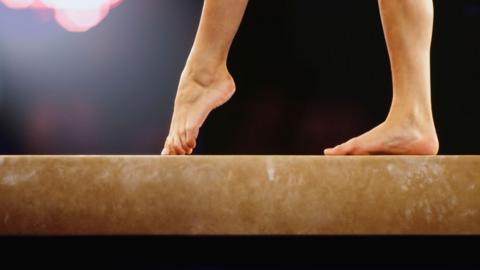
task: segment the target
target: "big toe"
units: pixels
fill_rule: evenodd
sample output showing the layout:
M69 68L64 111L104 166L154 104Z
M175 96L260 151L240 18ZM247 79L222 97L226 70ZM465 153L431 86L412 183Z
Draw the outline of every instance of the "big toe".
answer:
M334 148L328 148L324 149L324 155L333 155L334 153Z
M336 146L333 148L328 148L324 150L324 154L327 155L347 155L353 151L355 145L354 144L354 140L351 140L347 142Z
M324 154L327 155L344 155L346 151L345 150L343 146L339 145L333 148L328 148L324 150Z
M161 155L170 155L174 154L174 152L171 146L172 142L172 138L170 135L166 138L163 149L161 153Z

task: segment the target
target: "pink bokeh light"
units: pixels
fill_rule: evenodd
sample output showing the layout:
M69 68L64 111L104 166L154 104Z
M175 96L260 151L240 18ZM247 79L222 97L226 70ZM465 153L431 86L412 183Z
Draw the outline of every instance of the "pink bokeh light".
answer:
M28 8L32 5L35 0L1 0L2 3L9 8L16 9L21 9Z
M57 23L66 30L72 32L85 32L96 26L105 19L111 9L119 5L124 0L0 0L6 7L14 9L52 9L54 12L54 17Z

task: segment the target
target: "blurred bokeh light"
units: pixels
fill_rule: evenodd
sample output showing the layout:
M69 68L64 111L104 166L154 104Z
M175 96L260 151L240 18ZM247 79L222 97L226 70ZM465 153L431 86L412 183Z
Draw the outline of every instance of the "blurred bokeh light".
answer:
M79 1L67 0L0 0L6 7L14 9L49 9L53 10L53 16L60 26L71 32L84 32L89 30L98 25L108 14L110 10L120 4L122 0L83 0Z

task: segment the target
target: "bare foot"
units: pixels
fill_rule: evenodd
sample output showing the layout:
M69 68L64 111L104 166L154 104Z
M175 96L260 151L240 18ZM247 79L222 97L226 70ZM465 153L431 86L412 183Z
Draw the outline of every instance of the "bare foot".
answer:
M196 141L200 128L211 111L227 102L235 92L235 84L233 79L225 68L214 73L199 73L184 71L180 80L179 87L177 93L169 134L166 140L162 155L178 155L191 154L196 145Z
M422 127L418 129L415 125L403 124L388 120L371 130L340 145L333 148L325 149L324 154L327 155L437 155L439 148L439 144L433 123L429 124L427 128Z

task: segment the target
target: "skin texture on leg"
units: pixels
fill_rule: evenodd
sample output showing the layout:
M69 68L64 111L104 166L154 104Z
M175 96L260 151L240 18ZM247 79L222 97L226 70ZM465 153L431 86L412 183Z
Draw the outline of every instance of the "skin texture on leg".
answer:
M227 59L230 47L244 14L248 0L205 0L200 23L193 46L179 82L169 134L165 142L161 155L178 155L191 154L196 145L196 141L200 128L211 111L228 101L235 92L235 84L227 68Z
M432 0L379 0L380 12L390 59L393 87L393 97L389 113L386 119L383 123L371 130L342 144L324 151L324 155L360 155L381 154L387 155L391 154L398 155L434 155L438 154L439 144L434 124L431 101L430 66L430 51L433 27L433 5Z

